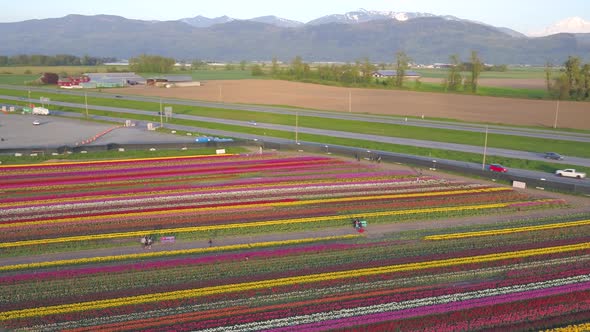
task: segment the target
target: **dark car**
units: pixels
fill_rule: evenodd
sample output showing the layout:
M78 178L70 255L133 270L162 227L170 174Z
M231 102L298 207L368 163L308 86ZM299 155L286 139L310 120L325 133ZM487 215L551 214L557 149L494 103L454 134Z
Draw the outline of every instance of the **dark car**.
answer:
M490 164L489 166L489 170L495 172L507 172L508 170L507 168L499 164Z
M544 158L546 159L559 160L563 160L564 158L563 156L557 153L553 152L548 152L544 154Z

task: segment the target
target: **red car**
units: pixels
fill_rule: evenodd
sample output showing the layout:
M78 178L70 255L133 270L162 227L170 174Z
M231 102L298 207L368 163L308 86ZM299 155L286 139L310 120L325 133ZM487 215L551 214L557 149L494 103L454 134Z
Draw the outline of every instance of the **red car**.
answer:
M490 171L499 172L507 172L508 170L507 168L499 164L491 164L489 165L489 169Z

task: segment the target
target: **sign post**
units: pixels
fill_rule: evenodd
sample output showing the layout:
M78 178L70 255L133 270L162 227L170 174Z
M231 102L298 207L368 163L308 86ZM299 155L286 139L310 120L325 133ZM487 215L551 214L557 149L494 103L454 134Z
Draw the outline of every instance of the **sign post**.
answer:
M160 113L159 111L160 117L160 127L164 128L163 127L163 111L162 102L162 98L160 98Z
M40 97L40 102L42 103L42 107L46 107L44 105L46 102L47 104L50 102L50 98L44 97Z
M165 107L164 108L164 113L166 122L168 122L168 118L170 118L172 117L172 113L173 109L172 106L167 106Z

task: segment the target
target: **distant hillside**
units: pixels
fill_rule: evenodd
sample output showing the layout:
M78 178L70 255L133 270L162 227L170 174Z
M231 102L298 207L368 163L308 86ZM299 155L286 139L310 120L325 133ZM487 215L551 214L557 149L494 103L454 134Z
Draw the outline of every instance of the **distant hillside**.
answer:
M353 61L365 57L375 62L393 62L395 53L403 50L417 63L447 62L449 55L456 53L466 60L471 50L477 50L485 63L528 64L563 63L569 55L589 56L590 46L586 35L560 34L539 38L515 37L501 31L497 28L462 20L454 20L437 17L420 17L405 21L393 20L376 20L355 24L344 24L334 23L315 25L308 24L296 27L285 27L248 20L233 20L203 28L199 28L180 21L150 21L132 20L116 16L102 15L93 16L71 15L61 18L0 24L0 55L35 54L66 54L126 58L144 53L154 54L188 60L199 59L222 61L269 60L274 57L287 62L299 54L306 61Z
M209 27L216 24L221 24L229 22L234 20L234 19L227 16L223 16L211 19L200 15L192 18L186 18L179 20L190 25L201 28L205 27Z

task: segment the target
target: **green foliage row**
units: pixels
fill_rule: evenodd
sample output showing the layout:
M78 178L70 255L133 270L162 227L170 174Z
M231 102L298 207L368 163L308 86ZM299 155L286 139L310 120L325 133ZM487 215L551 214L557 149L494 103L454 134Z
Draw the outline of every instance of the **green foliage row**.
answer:
M34 54L30 55L24 54L19 54L21 55L7 56L0 55L0 66L93 66L102 64L106 62L112 62L117 60L111 57L93 57L86 55L81 57L73 55L61 54L51 56L39 54Z
M142 54L142 55L129 59L129 67L130 71L137 72L167 73L172 71L176 62L174 58L168 58L160 56Z
M590 100L590 63L583 64L579 57L572 57L570 56L564 64L564 68L560 74L552 80L551 73L551 66L547 63L546 70L546 79L547 89L554 98L562 100L572 99L577 100Z
M165 234L160 232L146 235L151 235L154 239L163 236L175 236L177 241L204 241L208 239L223 238L238 236L251 236L275 233L284 233L310 231L318 231L332 228L353 227L349 219L340 219L338 220L329 220L310 223L301 223L243 228L227 229L193 232L195 233L175 233L171 231ZM112 248L121 247L138 246L138 239L134 238L128 239L102 240L79 242L70 242L46 244L41 247L33 247L27 246L6 248L0 253L0 257L12 257L45 253L54 253L72 251L84 249ZM406 222L430 220L434 220L442 218L448 218L474 216L478 216L491 213L496 214L501 214L512 210L504 208L505 209L494 209L472 210L437 212L432 212L426 211L422 213L395 216L395 217L388 216L371 218L370 225L385 224L400 222Z

